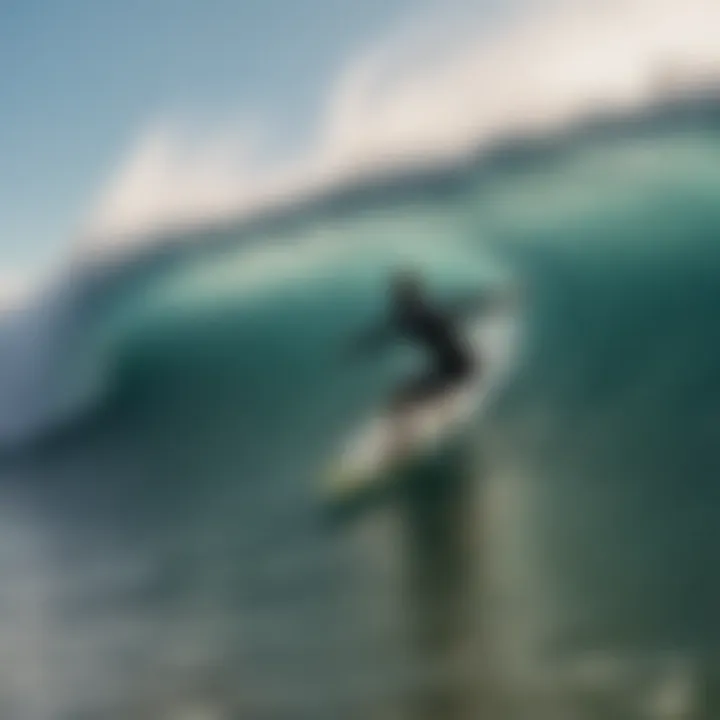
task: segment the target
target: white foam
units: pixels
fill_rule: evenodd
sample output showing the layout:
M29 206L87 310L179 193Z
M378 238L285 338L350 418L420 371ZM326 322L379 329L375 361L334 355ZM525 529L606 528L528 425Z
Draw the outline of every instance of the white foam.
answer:
M209 128L193 136L181 130L182 118L147 127L116 170L96 204L79 247L85 252L106 251L140 241L149 231L234 217L329 187L344 179L388 168L462 156L471 147L514 130L547 129L588 112L642 104L659 91L714 75L720 67L720 50L716 30L720 25L720 5L714 0L603 0L581 3L533 3L490 34L484 3L471 3L462 14L436 10L423 22L415 20L411 31L393 32L340 71L318 116L316 137L304 153L272 167L255 161L254 133L243 126L220 130Z

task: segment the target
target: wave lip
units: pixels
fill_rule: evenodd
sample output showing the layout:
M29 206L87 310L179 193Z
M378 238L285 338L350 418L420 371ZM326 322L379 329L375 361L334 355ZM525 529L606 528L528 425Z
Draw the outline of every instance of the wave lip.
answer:
M207 227L214 222L236 223L239 217L274 208L363 178L440 163L460 162L478 146L492 148L505 133L543 135L588 116L636 110L662 97L698 91L717 82L720 71L720 53L714 28L720 26L720 6L713 0L626 0L614 3L525 3L494 13L483 2L453 9L445 4L432 15L416 18L411 28L391 33L341 69L318 112L314 136L300 154L269 164L255 135L235 126L226 132L208 127L192 134L179 119L150 128L131 151L99 202L83 246L85 252L113 252L164 230L175 234L184 224Z

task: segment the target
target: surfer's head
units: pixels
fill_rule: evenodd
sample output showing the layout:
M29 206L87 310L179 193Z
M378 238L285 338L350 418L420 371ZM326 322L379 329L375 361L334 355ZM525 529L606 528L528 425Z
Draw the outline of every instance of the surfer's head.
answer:
M390 293L393 302L404 305L417 303L424 297L424 284L420 275L409 270L401 270L393 273L390 279Z

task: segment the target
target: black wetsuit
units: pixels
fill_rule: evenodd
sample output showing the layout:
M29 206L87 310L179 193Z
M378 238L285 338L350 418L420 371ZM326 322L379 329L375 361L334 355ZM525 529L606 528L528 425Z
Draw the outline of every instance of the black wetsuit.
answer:
M396 307L392 314L392 324L399 336L425 349L430 361L430 368L404 385L395 396L395 403L404 403L427 398L469 378L476 369L473 355L465 340L455 317L449 312L444 313L420 301Z
M486 293L476 294L450 302L444 307L437 306L420 294L415 293L404 296L397 292L391 301L389 317L385 322L362 334L351 346L352 354L376 351L397 340L405 340L425 351L430 366L402 385L394 395L391 405L398 406L429 398L465 381L481 371L480 359L475 356L466 339L461 326L463 321L488 311L494 297Z

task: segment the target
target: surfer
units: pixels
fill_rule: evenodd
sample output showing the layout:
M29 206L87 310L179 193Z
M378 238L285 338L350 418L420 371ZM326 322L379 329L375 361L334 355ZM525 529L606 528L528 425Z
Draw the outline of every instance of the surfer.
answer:
M486 310L490 299L487 294L467 298L442 307L433 303L420 276L407 271L393 273L389 285L389 318L382 324L361 335L353 346L355 351L365 353L378 350L395 340L409 341L424 350L429 360L429 368L400 387L391 400L390 405L392 411L400 411L416 403L433 399L460 386L473 377L478 378L482 371L480 358L475 357L461 327L461 321L474 314Z
M385 319L357 337L343 351L343 360L376 352L397 341L406 341L424 350L428 360L420 373L405 382L393 393L389 403L349 442L329 469L327 479L331 505L339 509L356 507L383 494L383 488L393 487L403 473L396 474L406 461L420 458L451 436L464 435L463 429L481 409L486 400L490 386L497 382L498 363L506 360L504 331L513 324L505 322L515 315L516 288L501 289L501 293L484 291L450 302L437 302L430 295L422 278L413 272L394 272L389 281L389 301ZM485 327L484 337L471 338L462 326L464 321L481 314L486 317L491 313L500 323ZM475 340L485 349L479 352Z

